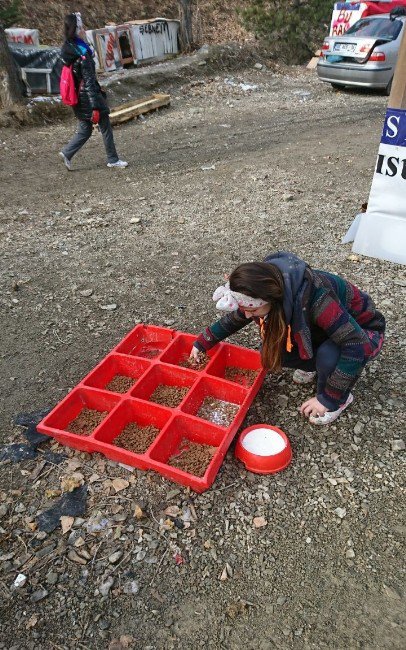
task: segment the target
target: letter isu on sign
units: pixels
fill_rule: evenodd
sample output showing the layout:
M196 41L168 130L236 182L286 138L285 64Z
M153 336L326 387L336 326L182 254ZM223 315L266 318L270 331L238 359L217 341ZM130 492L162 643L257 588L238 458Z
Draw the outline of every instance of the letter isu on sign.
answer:
M354 241L353 251L391 261L406 264L406 110L389 108L386 113L377 160L370 193L367 212L361 217Z

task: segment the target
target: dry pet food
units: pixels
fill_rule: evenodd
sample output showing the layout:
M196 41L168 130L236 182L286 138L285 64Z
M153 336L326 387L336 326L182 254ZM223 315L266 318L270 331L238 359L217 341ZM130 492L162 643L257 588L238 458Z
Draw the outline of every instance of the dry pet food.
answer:
M119 393L125 393L136 383L136 379L127 376L116 374L110 381L106 386L105 389L111 391Z
M204 445L192 442L186 439L183 439L176 454L175 454L169 459L168 464L181 470L189 473L195 476L200 477L204 476L206 470L216 450L215 446Z
M239 409L239 405L208 396L204 399L198 412L197 411L197 416L221 426L229 426L233 420Z
M210 357L205 353L199 352L198 359L196 360L185 355L179 363L179 365L186 368L190 368L196 370L203 370L206 366L209 361L210 361Z
M159 429L152 426L146 426L142 427L133 422L127 424L120 434L113 440L113 444L135 453L142 454L146 452L159 433Z
M183 399L187 393L189 389L187 387L171 386L162 384L157 387L151 395L150 400L162 405L168 406L173 408L178 406Z
M92 432L102 421L108 414L108 411L101 412L95 409L83 408L76 418L69 423L67 429L70 432L79 435L90 435Z
M257 376L259 371L247 369L240 368L232 366L228 366L225 370L225 379L239 384L245 386L249 386L253 384Z

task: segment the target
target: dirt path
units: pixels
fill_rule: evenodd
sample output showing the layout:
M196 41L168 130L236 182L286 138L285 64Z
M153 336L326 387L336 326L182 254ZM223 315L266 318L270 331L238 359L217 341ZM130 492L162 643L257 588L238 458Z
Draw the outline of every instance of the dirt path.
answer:
M2 370L1 374L2 442L21 440L20 429L11 424L15 414L54 405L140 320L196 333L216 316L210 294L224 274L239 262L261 257L273 249L292 250L314 266L339 272L370 292L388 318L388 340L383 354L358 383L353 408L328 430L316 431L298 417L296 409L307 393L291 384L289 372L279 382L268 377L245 422L274 422L290 434L296 462L277 478L248 475L229 453L212 490L198 497L156 476L138 472L122 498L92 489L91 507L116 517L109 509L114 502L128 517L118 534L100 538L100 556L90 567L66 561L67 537L55 530L45 541L56 542L55 579L49 577L50 566L31 569L29 590L23 593L10 589L19 565L8 559L2 581L4 600L0 648L108 648L111 640L129 634L139 648L260 648L399 649L405 647L402 567L404 528L401 517L402 452L392 452L392 440L399 438L404 423L401 396L406 378L401 355L405 274L400 266L369 259L349 260L350 247L339 243L359 206L367 199L387 100L373 93L336 93L316 82L313 73L295 70L279 75L249 71L227 81L225 77L173 89L172 107L142 121L130 123L115 130L119 154L131 164L125 172L105 168L100 138L96 134L76 160L71 175L62 166L56 154L71 133L74 123L1 134L0 175L4 205L0 214ZM27 531L25 518L44 508L44 490L58 481L58 468L39 484L28 477L36 460L23 465L3 465L0 497L7 506L2 525L5 555L20 538L31 544L36 534ZM159 531L157 522L168 503L185 509L191 497L198 517L189 528L164 530L169 546ZM97 590L106 577L107 556L119 547L129 554L118 573L113 591L102 597ZM131 505L146 500L150 513L141 542ZM236 342L256 346L258 337L253 329L236 336ZM106 474L128 478L127 472L108 463ZM32 592L46 585L47 598L33 603ZM137 595L125 593L125 579L138 582ZM265 516L267 527L254 529L254 516ZM86 467L95 466L93 457L76 453ZM258 84L256 90L244 91L239 82ZM186 561L177 567L175 547ZM219 580L227 563L230 567L226 580ZM336 507L346 509L342 520L335 513ZM88 534L84 545L93 553ZM33 615L38 622L26 626Z

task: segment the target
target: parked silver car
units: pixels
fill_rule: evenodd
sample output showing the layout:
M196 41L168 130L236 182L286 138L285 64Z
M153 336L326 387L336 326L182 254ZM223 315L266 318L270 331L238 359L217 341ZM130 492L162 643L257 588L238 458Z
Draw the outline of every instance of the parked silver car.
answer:
M346 86L357 86L384 89L389 95L399 49L406 21L406 16L397 16L393 13L368 16L359 20L342 36L325 38L317 66L318 77L321 81L328 82L335 88Z

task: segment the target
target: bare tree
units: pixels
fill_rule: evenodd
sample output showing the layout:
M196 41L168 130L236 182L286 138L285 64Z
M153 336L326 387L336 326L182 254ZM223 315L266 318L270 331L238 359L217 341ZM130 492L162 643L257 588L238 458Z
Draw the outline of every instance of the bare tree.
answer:
M17 65L14 60L8 46L6 35L3 27L0 23L0 106L7 108L15 104L22 103L23 99L22 84Z
M192 48L194 43L193 38L192 17L193 13L192 10L193 0L178 0L180 8L180 37L181 47L182 51L190 51Z

